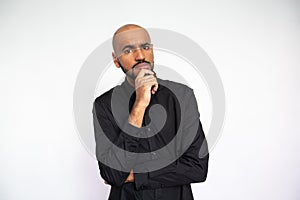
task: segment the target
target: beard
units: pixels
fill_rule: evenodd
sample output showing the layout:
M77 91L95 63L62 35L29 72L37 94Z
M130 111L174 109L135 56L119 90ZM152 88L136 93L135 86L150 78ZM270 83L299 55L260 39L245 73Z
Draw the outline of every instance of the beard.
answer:
M150 70L155 73L153 70L154 68L154 63L152 63L152 64L148 61L143 60L139 61L133 65L131 69L126 71L122 64L121 64L119 60L118 59L118 64L119 64L122 70L126 75L127 76L133 80L135 80L137 76L138 75L134 73L134 70L137 65L143 63L149 64L150 66Z

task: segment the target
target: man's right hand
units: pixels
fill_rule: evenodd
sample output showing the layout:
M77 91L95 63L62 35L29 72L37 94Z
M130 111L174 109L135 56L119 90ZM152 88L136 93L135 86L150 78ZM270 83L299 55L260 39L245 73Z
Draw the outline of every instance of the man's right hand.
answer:
M153 94L157 91L158 87L158 83L153 71L146 69L141 69L136 78L135 81L136 98L136 102L134 102L138 105L146 108L149 104L151 99L151 94Z
M142 124L145 111L150 102L151 98L151 93L153 94L157 91L158 87L158 83L153 71L145 69L142 69L138 74L135 80L136 99L132 109L129 117L128 120L129 123L137 127L142 127Z

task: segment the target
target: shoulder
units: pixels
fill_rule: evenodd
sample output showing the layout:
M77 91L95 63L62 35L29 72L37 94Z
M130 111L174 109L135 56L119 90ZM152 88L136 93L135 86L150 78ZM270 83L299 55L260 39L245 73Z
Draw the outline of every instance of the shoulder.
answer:
M102 104L106 104L108 105L110 103L112 94L115 89L119 87L119 85L115 87L114 87L100 95L101 96L96 97L94 101L94 104L98 104L98 105Z
M168 80L158 79L158 83L162 86L162 90L166 89L166 88L170 90L174 93L179 94L181 96L186 96L184 95L193 93L193 89L186 85L182 83L172 81Z

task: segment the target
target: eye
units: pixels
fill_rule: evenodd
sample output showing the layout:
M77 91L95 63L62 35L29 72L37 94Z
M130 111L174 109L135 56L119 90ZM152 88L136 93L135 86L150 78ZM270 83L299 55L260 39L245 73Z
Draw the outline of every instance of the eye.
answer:
M127 49L123 50L124 55L125 54L128 54L133 52L132 49Z
M142 48L145 50L149 50L151 48L150 45L151 44L145 44L145 46L144 44Z

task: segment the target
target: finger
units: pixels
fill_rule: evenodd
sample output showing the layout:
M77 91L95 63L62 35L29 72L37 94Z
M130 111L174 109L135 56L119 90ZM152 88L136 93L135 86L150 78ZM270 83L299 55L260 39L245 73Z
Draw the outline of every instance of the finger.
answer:
M153 86L151 91L153 95L154 94L155 94L158 89L158 84L154 84L154 86Z
M149 91L153 89L154 86L155 88L155 92L157 89L157 82L152 80L148 81L144 81L140 84L135 86L136 89L138 89L142 87L144 88L148 88L149 90Z
M136 81L149 79L153 78L157 78L153 75L155 74L144 73L146 74L143 76L136 77Z
M136 81L137 84L144 84L150 82L156 82L156 78L152 75L148 75L150 76L143 77L137 80Z
M136 79L139 79L145 77L152 76L156 77L155 71L154 73L152 70L145 69L141 69L138 73L136 77Z
M147 73L145 73L144 76L140 76L136 78L136 80L140 80L147 79L155 78L156 79L154 72L153 74Z
M136 89L142 86L151 86L157 84L157 79L153 76L147 76L142 78L141 78L137 80L136 79L135 87Z
M158 89L158 85L157 80L152 86L151 91L153 95Z
M150 70L146 69L141 69L137 75L136 79L137 78L140 78L145 76L145 74L152 74L150 75L154 74L154 72Z

